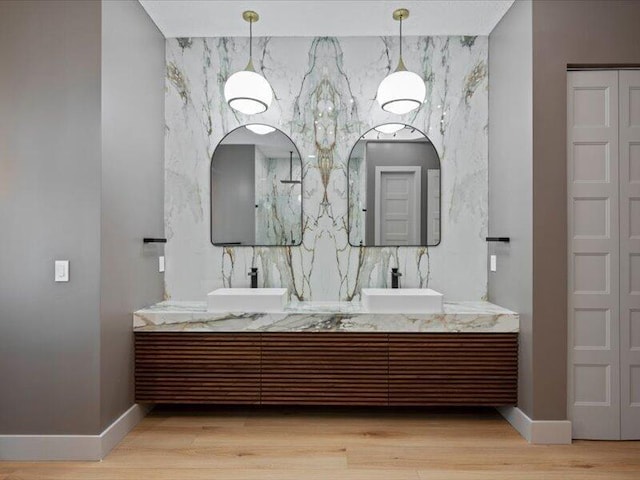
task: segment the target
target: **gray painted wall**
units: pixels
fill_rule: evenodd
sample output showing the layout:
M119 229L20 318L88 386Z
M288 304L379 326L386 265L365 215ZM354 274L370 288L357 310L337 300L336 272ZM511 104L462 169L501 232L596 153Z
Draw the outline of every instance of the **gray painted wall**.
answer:
M97 434L133 403L132 373L131 310L162 299L162 277L157 271L156 251L142 250L142 236L163 234L164 40L137 2L57 1L0 1L0 223L3 235L0 251L0 434ZM70 259L70 283L54 283L54 259Z
M489 141L490 186L489 190L490 228L491 235L509 235L512 239L510 246L491 246L492 251L498 254L498 272L489 275L489 300L521 312L519 406L532 418L538 420L565 419L567 414L567 175L566 151L567 137L566 101L567 69L569 65L640 65L640 30L638 26L640 2L632 0L615 0L532 2L528 0L517 0L489 37L490 104Z
M421 244L427 245L427 233L426 208L428 197L427 169L440 169L440 162L439 157L433 145L427 142L366 141L366 165L367 173L366 186L367 190L366 219L366 245L375 245L375 167L380 166L388 166L392 165L405 166L421 166L421 198L422 212L421 233Z
M212 213L212 234L214 243L237 242L247 245L253 245L255 241L255 171L256 146L252 145L219 145L216 149L212 165L211 203Z
M567 164L566 158L567 140L566 94L567 90L567 64L611 64L640 65L640 2L633 0L593 0L588 2L557 0L552 2L533 2L533 221L534 257L533 304L534 317L533 340L533 419L566 419L567 389Z
M488 293L490 301L514 310L520 313L519 382L519 406L527 415L532 415L533 392L532 335L533 262L532 249L532 173L533 169L532 122L532 5L530 0L516 2L498 24L489 37L489 231L492 236L511 236L511 244L489 244L489 254L497 255L497 272L488 272Z
M0 6L0 194L0 338L0 434L94 434L100 429L100 324L99 320L100 266L100 3L68 1L31 2L2 2ZM70 283L54 283L54 259L70 259Z
M163 300L163 275L158 270L158 257L164 250L162 246L142 244L142 237L164 237L164 107L165 39L137 1L106 1L102 3L102 124L101 297L100 306L101 326L100 341L101 429L105 428L134 403L132 311Z

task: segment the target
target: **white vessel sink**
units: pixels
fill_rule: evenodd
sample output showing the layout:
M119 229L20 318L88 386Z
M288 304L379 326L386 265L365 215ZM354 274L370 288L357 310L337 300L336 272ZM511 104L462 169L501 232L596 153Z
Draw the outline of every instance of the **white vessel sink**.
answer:
M363 288L361 292L362 303L365 311L369 313L410 313L414 314L427 313L443 313L443 294L430 289L409 288L403 289Z
M221 288L212 292L207 295L207 310L210 312L233 312L262 313L282 312L285 308L287 301L287 288Z

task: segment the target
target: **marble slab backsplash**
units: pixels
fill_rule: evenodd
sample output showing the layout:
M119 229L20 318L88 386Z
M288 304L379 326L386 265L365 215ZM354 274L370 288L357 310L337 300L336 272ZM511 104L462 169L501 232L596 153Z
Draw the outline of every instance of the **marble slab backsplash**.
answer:
M386 287L390 281L390 268L398 266L403 274L402 287L430 287L445 293L447 300L479 300L487 295L486 245L488 200L488 37L406 37L402 48L406 67L422 75L427 84L427 99L420 109L400 117L382 111L375 99L378 83L397 65L398 37L254 38L254 64L274 88L274 100L268 112L248 117L231 110L223 100L223 85L228 76L245 67L248 55L248 38L184 38L167 40L165 172L166 298L174 300L201 300L214 288L249 286L247 273L251 266L258 266L260 286L287 287L295 300L346 301L358 298L362 287ZM347 232L347 162L350 150L361 134L377 124L400 121L414 126L427 133L441 157L442 175L441 244L435 247L350 247ZM213 151L224 134L245 123L266 123L280 128L294 140L303 159L303 245L292 247L214 247L210 242L210 210L209 169Z
M301 178L300 161L297 159L292 163L293 167L290 174L289 159L262 157L256 160L255 189L255 201L256 205L255 220L255 244L260 245L285 245L298 244L300 240L301 222L301 184L283 184L280 180L287 179L291 176L295 181Z

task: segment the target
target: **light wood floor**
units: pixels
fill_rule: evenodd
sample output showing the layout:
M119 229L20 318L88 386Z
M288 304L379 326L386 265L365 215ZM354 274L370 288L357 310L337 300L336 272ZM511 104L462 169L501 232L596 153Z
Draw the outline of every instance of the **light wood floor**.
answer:
M640 479L640 442L576 442L570 446L534 446L527 444L494 410L416 410L238 409L165 409L155 409L103 462L0 463L0 480L345 480L356 480L563 479Z

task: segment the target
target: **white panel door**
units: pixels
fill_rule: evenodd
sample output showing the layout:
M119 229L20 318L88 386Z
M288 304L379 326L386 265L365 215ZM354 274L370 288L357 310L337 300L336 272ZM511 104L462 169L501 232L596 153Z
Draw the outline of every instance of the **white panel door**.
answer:
M620 71L619 76L620 119L619 126L620 172L620 316L621 341L620 345L621 373L621 439L640 439L640 71Z
M420 229L421 167L376 167L375 192L375 241L376 245L420 245Z
M568 310L569 329L568 412L572 421L574 438L605 439L619 439L620 434L619 289L618 148L618 73L614 71L568 72L568 211L569 287Z

